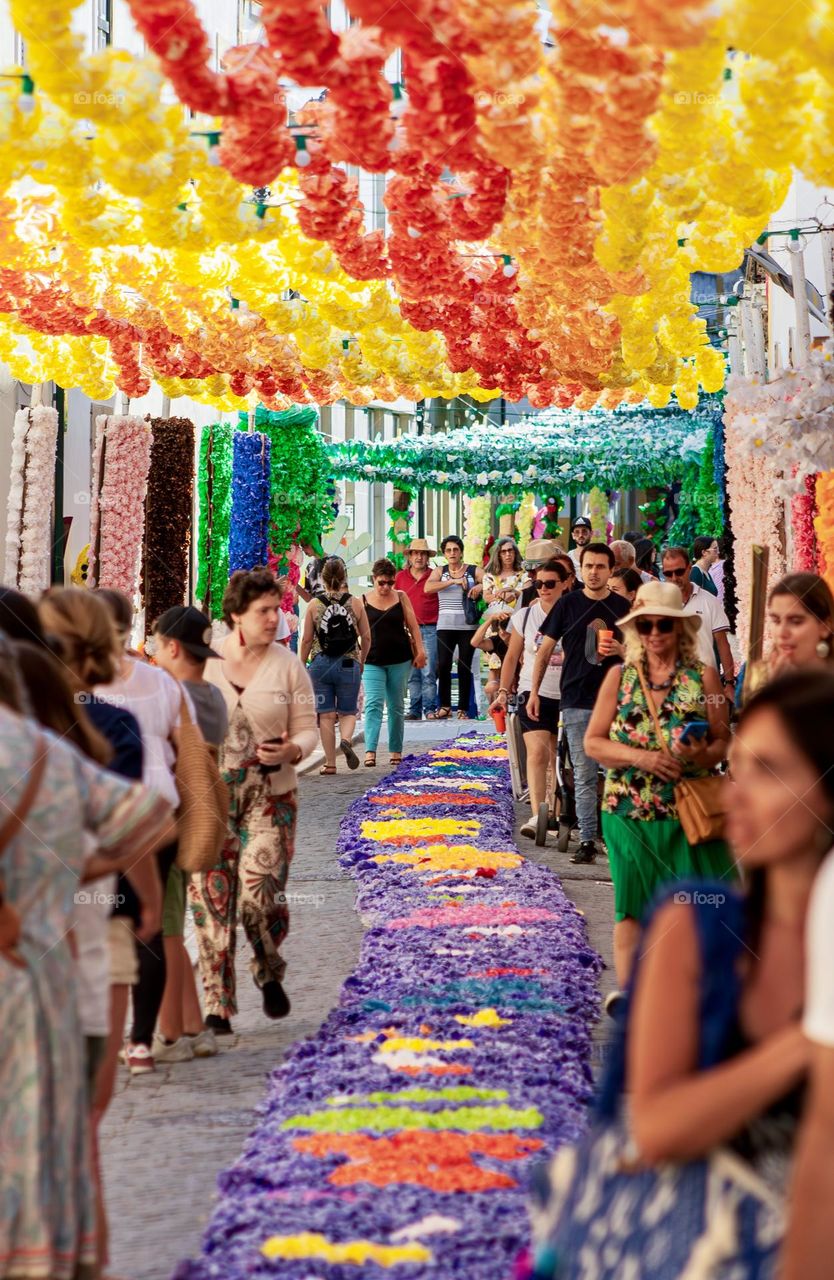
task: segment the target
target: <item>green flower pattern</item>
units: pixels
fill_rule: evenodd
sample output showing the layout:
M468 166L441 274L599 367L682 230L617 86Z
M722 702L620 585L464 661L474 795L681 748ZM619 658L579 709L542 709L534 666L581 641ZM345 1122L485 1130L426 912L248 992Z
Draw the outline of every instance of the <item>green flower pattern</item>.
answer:
M610 769L607 774L602 803L602 812L641 821L678 819L674 793L674 784L630 766ZM637 668L628 663L623 669L616 713L609 734L609 740L653 751L658 747L656 730L641 687ZM674 681L657 712L667 745L671 746L674 731L692 721L706 719L702 663L695 661L691 666L679 668ZM710 770L685 766L685 777L709 776Z

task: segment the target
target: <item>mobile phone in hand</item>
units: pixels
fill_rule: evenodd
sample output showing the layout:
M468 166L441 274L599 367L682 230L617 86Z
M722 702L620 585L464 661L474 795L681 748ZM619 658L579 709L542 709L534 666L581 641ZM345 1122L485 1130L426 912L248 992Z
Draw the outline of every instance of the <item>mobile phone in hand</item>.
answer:
M703 741L706 737L709 730L709 725L707 721L701 720L696 720L688 723L684 726L679 740L682 745L688 745Z

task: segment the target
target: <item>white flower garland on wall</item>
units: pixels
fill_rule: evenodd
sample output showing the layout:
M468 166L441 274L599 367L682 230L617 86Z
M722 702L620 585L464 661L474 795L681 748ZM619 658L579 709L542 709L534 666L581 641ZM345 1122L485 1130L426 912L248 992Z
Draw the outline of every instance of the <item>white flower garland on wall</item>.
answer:
M811 352L805 365L799 369L788 369L772 382L762 383L756 379L735 375L728 380L724 420L732 419L738 439L752 457L760 456L768 459L770 479L780 496L787 497L804 492L805 477L834 469L834 343L828 341L821 350Z
M751 451L745 432L738 427L734 403L728 402L725 418L725 448L727 496L736 548L735 570L738 613L736 632L743 652L747 650L752 582L751 547L755 544L769 547L768 591L787 570L783 551L785 507L777 492L776 472L771 459L758 450Z
M58 414L54 408L39 406L20 410L15 415L12 445L11 482L7 507L6 551L4 581L27 594L38 595L50 585L51 575L52 516L58 425Z

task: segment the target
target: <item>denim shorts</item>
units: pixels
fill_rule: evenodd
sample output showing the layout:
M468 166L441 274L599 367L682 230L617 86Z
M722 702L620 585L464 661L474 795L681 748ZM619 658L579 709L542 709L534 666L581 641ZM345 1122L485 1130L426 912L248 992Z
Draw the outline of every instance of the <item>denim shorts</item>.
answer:
M317 714L334 712L346 715L356 714L361 683L361 668L358 661L349 657L331 657L319 652L308 667L308 673L311 679L315 693Z

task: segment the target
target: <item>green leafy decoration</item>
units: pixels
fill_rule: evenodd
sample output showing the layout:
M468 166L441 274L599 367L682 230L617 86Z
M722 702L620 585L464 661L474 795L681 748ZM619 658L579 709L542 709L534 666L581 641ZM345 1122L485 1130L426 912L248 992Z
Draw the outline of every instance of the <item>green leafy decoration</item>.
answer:
M234 429L230 424L219 423L201 429L198 487L199 505L198 540L198 578L196 594L198 602L207 606L212 619L222 617L222 601L228 580L228 543L231 513L232 447Z

